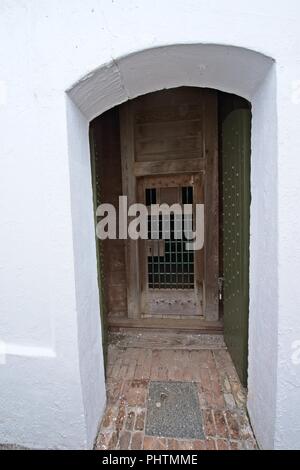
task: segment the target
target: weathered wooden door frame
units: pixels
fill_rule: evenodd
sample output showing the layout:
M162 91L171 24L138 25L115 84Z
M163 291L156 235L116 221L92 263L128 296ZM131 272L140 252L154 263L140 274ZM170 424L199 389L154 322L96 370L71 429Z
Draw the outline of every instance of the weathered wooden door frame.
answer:
M132 106L131 101L120 106L120 131L121 153L122 179L122 194L127 196L128 206L137 202L137 190L136 177L133 170L135 161L134 156L134 128ZM127 278L127 312L128 318L136 319L141 317L140 288L139 248L137 241L127 238L125 242L126 278Z

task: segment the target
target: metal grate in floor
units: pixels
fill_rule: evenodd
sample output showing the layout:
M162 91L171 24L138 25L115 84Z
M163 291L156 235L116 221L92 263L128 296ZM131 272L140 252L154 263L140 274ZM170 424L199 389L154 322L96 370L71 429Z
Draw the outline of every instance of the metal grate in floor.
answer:
M190 382L166 382L154 381L150 383L148 401L145 434L151 436L160 436L187 439L203 439L204 435L197 391L197 384Z

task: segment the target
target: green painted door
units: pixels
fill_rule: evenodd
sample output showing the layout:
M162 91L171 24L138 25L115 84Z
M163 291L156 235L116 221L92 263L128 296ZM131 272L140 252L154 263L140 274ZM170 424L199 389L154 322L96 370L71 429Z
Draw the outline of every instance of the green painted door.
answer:
M108 330L106 318L106 308L104 283L104 275L103 248L102 241L96 237L96 228L95 230L97 265L98 279L99 295L100 313L102 337L102 342L104 362L105 374L107 367L108 337ZM93 195L93 200L95 223L95 228L97 223L96 216L96 210L101 202L101 175L99 169L100 164L99 159L99 152L97 152L95 123L90 126L89 138L90 142L91 164Z
M249 225L250 191L250 153L251 131L251 111L246 109L239 109L230 113L224 120L222 124L222 186L223 266L223 283L224 333L225 341L242 383L247 386L248 333L249 287Z

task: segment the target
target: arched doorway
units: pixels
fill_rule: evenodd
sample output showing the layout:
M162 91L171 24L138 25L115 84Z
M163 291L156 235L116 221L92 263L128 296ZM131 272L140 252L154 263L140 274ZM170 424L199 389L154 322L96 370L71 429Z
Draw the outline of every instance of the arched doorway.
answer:
M264 410L264 404L260 398L261 394L252 392L264 389L260 379L266 371L272 375L273 366L265 360L259 339L261 327L269 321L265 316L263 320L257 313L266 307L267 315L273 311L270 305L270 299L262 285L258 282L260 265L262 258L271 265L276 263L276 243L270 243L267 250L261 242L262 234L268 231L268 227L276 215L276 208L273 203L276 198L276 181L273 170L265 174L260 174L259 168L263 151L265 165L269 161L270 169L274 168L274 151L276 155L276 127L273 119L275 102L275 82L271 59L245 49L226 46L204 45L180 45L165 47L139 52L102 67L74 85L68 93L71 100L68 107L69 137L71 143L80 142L80 146L71 145L70 161L71 173L71 191L75 194L79 177L81 184L82 201L86 198L91 198L91 188L89 175L88 122L106 110L130 98L160 89L181 86L190 86L211 87L239 95L250 100L253 106L252 163L252 176L253 186L251 211L250 276L250 329L249 382L250 396L248 408L255 427L262 440L266 439L265 426L261 419L262 414L271 423L275 404L275 393L268 410ZM93 213L86 214L83 203L73 211L74 248L75 258L82 253L82 242L89 239L92 243L85 251L95 263ZM75 274L78 288L78 318L80 323L86 314L82 310L87 295L96 295L97 287L94 269L91 273L79 262L75 267ZM88 338L93 336L93 316L97 313L92 311L88 324L83 324L79 334L84 340L79 342L79 354L82 359L80 363L83 374L88 370L95 359L86 349ZM272 208L266 220L260 213L259 197L264 192L266 187ZM98 389L96 385L86 379L85 387L89 390L85 397L96 396ZM87 221L88 230L84 235L78 230L83 220ZM91 417L90 430L93 435L96 425L97 417ZM88 416L92 416L91 405L86 397L85 406L88 411ZM261 351L259 362L255 355L258 349ZM81 172L83 167L86 171L84 180ZM270 334L276 336L276 327ZM100 346L94 345L94 352ZM265 140L265 135L272 136Z

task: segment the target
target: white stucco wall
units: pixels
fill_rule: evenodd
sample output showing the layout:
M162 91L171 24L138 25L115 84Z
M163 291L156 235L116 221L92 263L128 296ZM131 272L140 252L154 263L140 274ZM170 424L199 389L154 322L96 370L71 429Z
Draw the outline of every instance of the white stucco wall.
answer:
M209 86L240 94L251 100L253 109L250 287L249 412L260 445L264 448L300 448L300 365L292 362L293 342L300 339L299 292L300 253L296 242L300 237L300 224L295 213L300 195L299 179L300 161L297 155L299 147L300 103L292 88L300 78L300 35L298 28L300 9L296 0L279 1L195 0L126 1L94 0L2 0L0 7L0 85L1 180L0 338L5 344L7 353L0 366L0 442L47 448L91 448L105 403L103 367L97 286L95 248L87 130L89 120L110 107L134 96L161 88L184 85Z

